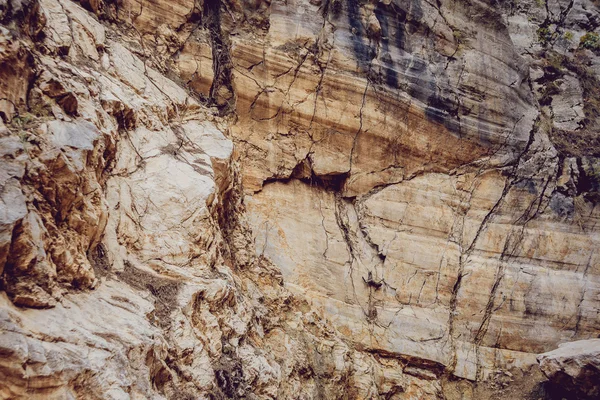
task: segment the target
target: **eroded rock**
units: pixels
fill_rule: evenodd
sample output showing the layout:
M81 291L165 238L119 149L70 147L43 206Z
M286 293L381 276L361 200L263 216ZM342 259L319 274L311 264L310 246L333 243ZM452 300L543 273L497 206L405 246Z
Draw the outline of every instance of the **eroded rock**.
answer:
M600 394L600 339L591 339L561 344L558 349L539 355L538 360L541 369L556 389L563 391L577 398L588 399L597 398Z
M541 379L535 356L564 342L598 336L598 195L600 184L595 130L597 126L598 54L580 39L597 28L597 9L589 0L509 3L398 1L369 2L347 1L163 1L41 0L33 2L0 1L0 101L0 365L0 398L21 399L349 398L354 399L533 398ZM575 359L596 362L582 351L577 357L540 358L543 371L566 387L589 375ZM582 393L595 397L594 387L581 385Z

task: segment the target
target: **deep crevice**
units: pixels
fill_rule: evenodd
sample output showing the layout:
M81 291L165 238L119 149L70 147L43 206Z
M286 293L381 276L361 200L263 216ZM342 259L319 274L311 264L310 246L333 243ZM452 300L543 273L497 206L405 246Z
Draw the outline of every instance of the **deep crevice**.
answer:
M233 77L232 73L233 65L231 58L230 50L231 44L229 38L228 32L222 29L221 22L221 0L206 0L204 4L204 27L208 30L212 54L213 69L214 77L209 93L210 102L219 108L221 115L232 113L235 109L235 94L233 86Z

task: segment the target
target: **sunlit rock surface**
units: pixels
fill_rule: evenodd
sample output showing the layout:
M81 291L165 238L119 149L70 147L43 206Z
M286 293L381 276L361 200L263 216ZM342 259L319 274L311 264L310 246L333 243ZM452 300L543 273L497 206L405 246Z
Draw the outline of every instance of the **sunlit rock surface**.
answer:
M565 396L575 396L579 398L587 398L591 399L600 396L600 381L599 377L600 369L600 340L596 339L566 343L561 345L558 349L542 354L538 358L542 371L550 380L558 392L562 391Z
M552 398L550 388L592 398L598 394L590 368L599 364L594 339L600 335L600 265L597 203L600 199L600 117L600 12L591 0L502 2L401 0L381 1L302 0L262 2L163 0L0 0L0 399L423 399Z

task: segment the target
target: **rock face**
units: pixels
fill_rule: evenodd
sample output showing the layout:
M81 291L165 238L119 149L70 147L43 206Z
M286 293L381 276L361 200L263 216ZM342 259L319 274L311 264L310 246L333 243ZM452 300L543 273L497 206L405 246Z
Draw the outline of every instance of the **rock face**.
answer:
M585 148L576 144L597 121L590 109L598 82L593 67L597 55L578 42L582 27L596 26L597 10L594 5L579 1L568 5L548 2L544 11L539 4L499 5L495 7L473 2L397 2L372 4L352 3L336 6L291 3L271 5L270 28L262 40L245 41L241 34L232 38L235 82L245 82L238 91L238 120L231 130L242 154L246 204L254 228L256 252L268 256L281 270L285 280L326 310L336 327L372 352L403 354L437 362L454 375L470 379L486 379L500 369L532 365L536 353L551 350L560 342L598 336L598 263L593 194L581 186L596 179L582 167L599 152L591 140ZM523 22L525 12L535 16ZM259 42L263 50L251 50Z
M502 2L397 0L372 2L354 0L216 1L0 0L0 359L0 398L13 399L311 399L434 399L515 397L509 382L514 379L523 399L534 395L539 373L535 356L569 342L600 336L600 257L599 253L600 129L600 12L591 0ZM573 369L582 360L597 367L598 355L573 353L568 345L540 357L542 370L552 381L568 387L588 378L589 368ZM580 393L594 397L598 386L583 386Z
M587 398L591 399L600 397L600 339L592 339L573 342L562 345L557 349L540 355L538 359L542 370L554 385L579 398Z

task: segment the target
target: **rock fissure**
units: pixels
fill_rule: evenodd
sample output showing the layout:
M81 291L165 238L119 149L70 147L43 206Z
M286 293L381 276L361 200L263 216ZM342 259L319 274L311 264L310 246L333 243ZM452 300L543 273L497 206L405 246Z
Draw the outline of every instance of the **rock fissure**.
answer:
M311 0L262 2L98 0L6 0L0 7L0 263L0 398L179 399L195 398L312 399L443 399L550 398L550 389L566 398L593 398L598 394L594 340L551 351L561 344L598 336L598 210L600 172L594 129L598 126L597 9L591 0L497 3L438 1L365 1Z

